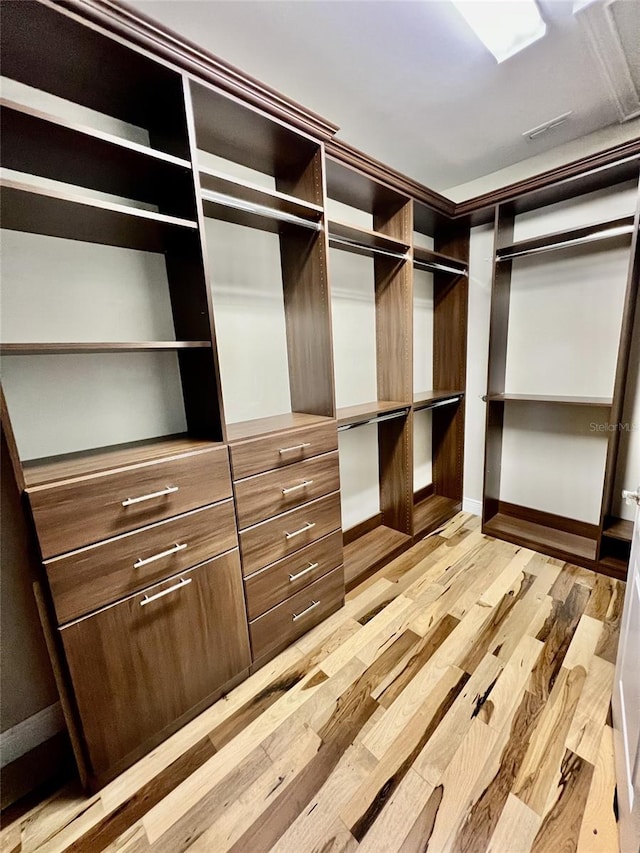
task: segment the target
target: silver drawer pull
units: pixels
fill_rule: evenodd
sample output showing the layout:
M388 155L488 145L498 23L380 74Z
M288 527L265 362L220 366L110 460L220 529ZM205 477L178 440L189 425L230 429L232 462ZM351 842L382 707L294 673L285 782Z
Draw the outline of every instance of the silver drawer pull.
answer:
M315 562L316 563L310 563L309 566L302 570L296 574L289 574L289 581L292 582L300 578L319 567L319 563Z
M144 559L138 559L133 566L136 569L161 559L172 555L187 548L187 543L182 543L180 544L176 543L174 547Z
M128 498L122 502L122 506L125 507L143 502L168 495L179 491L179 486L167 486L166 488L160 491L133 498Z
M289 533L290 532L285 532L285 536L287 540L291 539L300 535L310 530L316 526L316 523L311 523L307 522L303 527L293 532Z
M313 610L320 605L320 600L316 601L312 600L312 602L309 607L308 607L300 613L292 615L292 621L294 622L305 616Z
M311 443L305 442L307 443L302 443L297 445L283 448L279 449L279 454L283 454L296 451L298 450L302 450L311 446Z
M140 603L141 607L151 603L171 593L183 588L192 582L191 578L188 579L182 578L180 582L151 596L146 596Z
M297 485L290 487L286 488L282 488L282 495L285 496L291 493L307 487L313 485L314 481L312 480L306 480L301 483Z

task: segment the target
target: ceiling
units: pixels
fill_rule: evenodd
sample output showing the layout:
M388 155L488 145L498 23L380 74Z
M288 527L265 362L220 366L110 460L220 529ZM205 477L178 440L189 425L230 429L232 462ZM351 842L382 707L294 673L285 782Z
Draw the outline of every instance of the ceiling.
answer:
M640 131L640 88L640 0L599 0L574 15L568 0L538 0L548 25L545 37L498 66L448 0L180 0L126 0L133 7L339 125L338 137L428 186L441 191L471 181L626 120L632 120L636 136ZM531 140L522 134L570 110L567 122Z

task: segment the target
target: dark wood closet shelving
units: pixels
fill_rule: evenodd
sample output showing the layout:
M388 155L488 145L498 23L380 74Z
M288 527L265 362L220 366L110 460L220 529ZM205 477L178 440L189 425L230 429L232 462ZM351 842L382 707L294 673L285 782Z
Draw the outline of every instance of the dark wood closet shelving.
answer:
M569 561L577 557L592 564L596 561L597 540L582 536L521 518L517 518L503 513L498 513L486 522L483 529L486 534L496 536L500 538L506 537L508 540L532 549L541 551Z
M202 189L201 194L204 216L211 218L233 223L239 225L279 234L286 227L309 229L313 231L320 231L322 227L317 218L311 218L280 209L283 205L276 207L270 207L265 205L249 204L232 196Z
M294 412L227 424L227 441L232 442L267 435L271 433L324 423L331 422L333 418L299 412Z
M601 242L624 238L630 241L634 223L634 216L628 216L597 223L592 225L549 234L501 246L496 249L496 261L501 262L539 253L581 246L596 245Z
M381 416L396 412L399 414L407 414L410 409L410 404L395 401L385 401L379 400L373 402L346 407L338 408L336 414L338 426L355 425L365 424Z
M550 395L534 395L506 393L504 394L491 394L486 397L487 401L492 403L507 402L514 402L545 403L600 408L611 408L612 404L612 398L599 397Z
M1 214L3 227L13 230L145 251L163 252L169 235L177 230L197 234L197 222L115 203L87 197L75 192L50 189L14 180L1 179Z
M310 203L291 195L262 187L201 166L199 170L200 185L201 189L221 194L255 205L303 219L307 219L312 223L317 223L321 221L324 211L321 205Z
M374 253L378 250L391 253L400 260L405 260L409 249L409 245L379 232L336 221L331 219L328 224L330 245L343 250L369 254L370 252Z
M170 351L193 349L211 349L211 341L146 341L144 342L66 342L44 343L39 342L29 343L6 343L0 344L0 355L39 355L107 353Z
M347 589L353 588L363 576L373 573L378 567L384 565L411 545L413 540L411 536L402 532L381 524L374 529L366 533L344 546L344 558L345 584Z
M434 494L420 499L419 494L414 499L414 535L419 536L427 532L431 532L441 524L447 521L461 509L462 503L458 500Z
M427 268L427 271L433 270L434 271L449 273L455 275L466 275L468 268L466 264L460 262L460 260L447 255L417 246L413 246L413 258L414 266L421 268Z
M464 391L458 390L428 390L430 391L415 392L413 396L413 403L412 407L414 411L418 411L430 408L447 403L454 404L460 401L464 396Z
M610 518L605 524L603 532L604 536L624 542L631 543L633 536L633 521L617 518Z

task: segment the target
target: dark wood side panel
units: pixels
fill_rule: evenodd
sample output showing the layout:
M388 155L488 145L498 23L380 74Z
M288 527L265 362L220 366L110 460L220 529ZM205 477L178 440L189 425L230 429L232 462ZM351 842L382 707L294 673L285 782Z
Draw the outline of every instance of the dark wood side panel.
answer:
M181 578L191 582L143 606L144 594L137 595L61 630L61 634L82 723L93 776L103 777L146 744L152 743L164 729L190 710L215 694L221 686L249 667L249 649L238 552L234 551L179 577L148 589L146 594L150 597L175 586Z
M377 384L378 399L411 402L413 392L411 379L413 354L412 345L412 279L410 265L406 262L399 262L393 259L376 257L374 262L375 278L376 326Z
M293 410L331 417L335 416L333 380L333 354L327 269L326 238L324 232L310 232L290 226L282 229L280 240L290 386Z
M513 518L522 520L549 527L564 532L589 539L597 539L600 526L558 515L507 502L499 501L498 512Z

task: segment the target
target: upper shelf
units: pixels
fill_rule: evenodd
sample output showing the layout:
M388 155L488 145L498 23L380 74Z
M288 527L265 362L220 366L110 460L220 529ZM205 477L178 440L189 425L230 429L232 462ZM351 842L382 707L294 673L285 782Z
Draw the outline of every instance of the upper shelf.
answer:
M459 390L429 390L422 392L418 392L414 394L413 409L415 411L458 403L464 396L464 392Z
M399 240L389 237L382 233L332 220L328 224L330 245L342 249L369 256L381 255L391 257L403 261L408 259L409 245Z
M280 223L286 223L318 231L322 229L322 207L274 190L269 190L209 169L201 168L200 173L201 194L205 216L271 231L277 231Z
M337 417L338 429L352 427L405 415L411 408L411 404L395 401L377 401L337 409Z
M468 275L467 265L460 261L444 254L420 247L414 246L413 252L414 266L420 269L425 269L429 271L450 273L456 275Z
M232 443L272 433L325 423L334 420L328 417L297 412L288 413L227 424L227 441Z
M633 215L620 218L604 221L584 227L544 235L497 248L496 258L497 262L510 260L516 258L556 250L570 248L596 242L629 237L633 233L634 221Z
M158 205L166 212L182 215L193 213L193 188L191 182L191 167L188 161L140 144L16 102L0 100L3 137L3 165L9 169Z
M36 342L28 343L16 342L0 343L0 354L5 356L12 355L50 355L143 352L170 351L211 348L211 342L207 341L144 341L140 342Z
M534 395L505 393L506 394L489 394L484 399L489 402L523 402L546 403L603 408L610 408L612 405L612 398L579 396L543 395Z
M1 215L3 227L7 229L69 239L146 251L164 252L167 233L172 231L197 232L197 222L111 202L91 198L65 190L55 190L3 178L0 182L1 188Z

